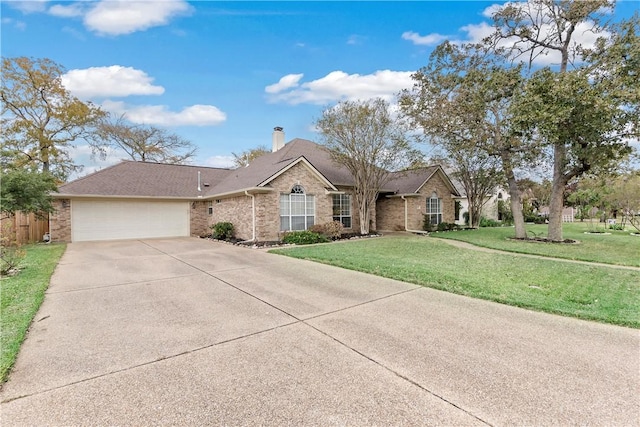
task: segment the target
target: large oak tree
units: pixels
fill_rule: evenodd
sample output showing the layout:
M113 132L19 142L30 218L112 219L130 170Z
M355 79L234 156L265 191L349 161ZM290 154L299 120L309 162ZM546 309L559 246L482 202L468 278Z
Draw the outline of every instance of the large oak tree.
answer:
M538 149L514 132L511 126L513 99L521 89L523 80L521 67L506 67L500 56L480 45L459 46L446 42L436 48L432 54L428 65L421 69L412 76L415 82L414 87L401 93L400 102L402 110L424 134L428 142L440 147L462 164L473 164L473 158L492 157L499 160L502 171L507 182L517 238L526 238L521 195L517 182L517 169L533 162L538 154ZM474 194L474 200L485 195Z
M54 175L58 178L64 180L73 172L82 168L74 163L69 151L76 142L85 138L91 141L96 125L104 114L98 107L80 100L69 93L62 84L61 79L65 69L49 59L35 59L24 57L2 59L2 84L0 88L0 99L2 103L2 114L0 119L2 126L2 163L18 168L25 167Z
M523 133L551 149L553 162L553 182L550 204L548 239L562 241L562 216L564 193L568 182L585 174L613 168L631 152L627 138L637 136L637 116L629 113L638 112L638 94L640 82L637 72L639 43L637 28L638 14L622 26L610 26L605 21L606 11L615 8L615 3L605 0L530 0L526 2L509 2L494 15L496 31L492 38L496 45L506 45L511 58L516 62L525 59L533 67L544 56L557 57L557 64L534 71L518 104L516 121ZM592 32L601 36L594 51L579 43L579 36Z

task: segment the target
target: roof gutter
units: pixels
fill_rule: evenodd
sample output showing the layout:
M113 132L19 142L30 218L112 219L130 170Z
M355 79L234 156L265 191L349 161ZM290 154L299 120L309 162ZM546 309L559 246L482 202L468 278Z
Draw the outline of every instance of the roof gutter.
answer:
M164 196L155 196L133 195L108 195L86 194L74 194L56 193L52 193L51 196L55 199L73 198L86 199L143 199L166 200L188 201L192 201L198 198L198 196L188 197Z

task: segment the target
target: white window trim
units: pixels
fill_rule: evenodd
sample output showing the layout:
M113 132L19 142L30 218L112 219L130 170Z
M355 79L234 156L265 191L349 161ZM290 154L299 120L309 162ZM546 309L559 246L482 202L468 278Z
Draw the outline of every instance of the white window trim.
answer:
M335 212L336 204L335 202L337 197L339 201L338 211L338 215L333 214L332 218L335 221L341 222L345 228L350 229L353 227L352 208L352 199L351 194L341 193L343 194L334 194L332 197L332 212ZM343 218L349 218L349 227L344 226ZM342 214L344 206L348 207L348 215L344 215ZM343 198L347 198L347 203L343 200Z

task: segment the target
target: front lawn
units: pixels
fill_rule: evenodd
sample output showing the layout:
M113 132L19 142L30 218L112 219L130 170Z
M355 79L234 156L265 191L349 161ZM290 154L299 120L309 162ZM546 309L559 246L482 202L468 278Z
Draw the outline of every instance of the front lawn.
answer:
M528 242L509 239L515 235L513 227L491 227L462 231L431 233L432 237L451 239L463 241L479 246L489 248L512 252L532 254L561 258L640 267L640 236L634 236L630 234L630 230L622 231L605 229L602 225L597 228L601 231L605 231L611 234L584 234L595 228L590 224L577 222L575 223L565 223L563 229L563 238L577 241L580 243L572 245L552 243ZM526 226L529 237L538 236L546 236L547 230L547 225L531 225Z
M541 311L626 326L640 328L640 272L636 271L586 265L550 260L542 260L520 257L514 254L493 254L457 248L433 238L421 236L397 236L328 244L277 249L269 252L315 261L468 296Z
M52 274L66 246L62 244L39 245L25 245L26 255L20 266L21 270L19 274L15 276L3 277L0 281L0 306L1 310L0 323L0 384L5 382L17 356L18 352L33 318L41 305Z

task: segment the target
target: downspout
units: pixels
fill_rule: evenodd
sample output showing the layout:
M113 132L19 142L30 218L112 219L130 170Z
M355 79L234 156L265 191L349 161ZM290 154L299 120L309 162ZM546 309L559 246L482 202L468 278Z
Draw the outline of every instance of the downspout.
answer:
M404 201L404 209L405 225L404 227L406 232L408 232L420 234L429 234L429 232L422 230L412 230L408 228L408 202L405 196L401 194L400 198Z
M243 241L246 242L255 242L256 238L256 223L255 202L255 195L251 194L246 190L244 192L246 196L251 197L252 201L252 238L249 240Z

